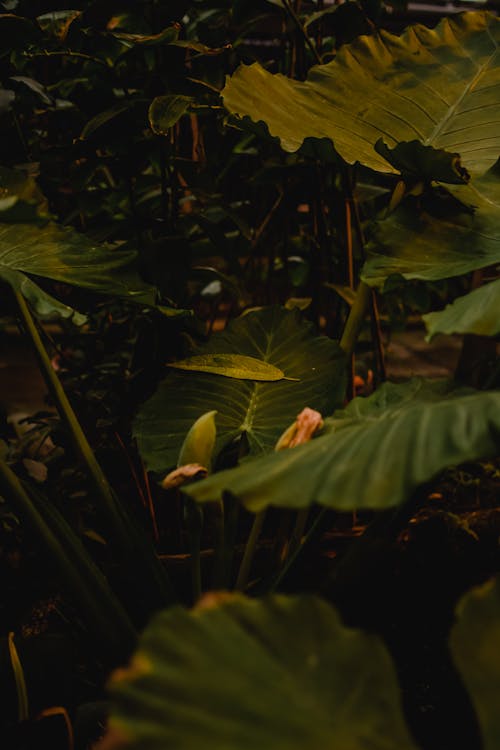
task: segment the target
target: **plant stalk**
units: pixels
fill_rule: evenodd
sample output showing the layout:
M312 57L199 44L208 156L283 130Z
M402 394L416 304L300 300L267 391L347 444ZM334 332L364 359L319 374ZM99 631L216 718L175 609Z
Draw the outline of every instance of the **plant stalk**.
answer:
M296 13L290 0L283 0L283 5L290 17L294 23L296 25L297 29L304 39L305 42L312 54L317 64L321 64L322 60L318 52L312 43L310 38L308 34Z
M259 537L266 517L266 511L265 509L256 514L245 548L243 557L238 574L235 589L242 592L246 587L248 580Z
M201 597L202 593L201 570L201 537L202 533L204 516L202 508L192 499L185 496L185 507L186 521L188 530L191 559L191 570L192 592L193 606L197 603Z
M75 450L86 467L90 484L101 501L102 506L108 517L120 553L121 561L136 579L138 567L142 567L147 578L156 587L154 595L155 606L162 606L174 598L173 590L167 577L151 546L129 517L122 505L118 502L90 446L56 373L53 368L37 327L24 298L19 292L13 291L24 326L30 338L36 354L43 377L61 418L69 433Z
M25 328L31 339L44 379L61 417L71 437L75 450L85 464L93 487L102 500L111 517L116 521L117 532L123 534L123 523L117 512L116 505L110 486L96 459L56 373L53 368L48 354L44 346L39 332L22 293L15 291L15 297Z
M349 314L340 342L340 346L349 357L354 351L355 345L362 325L368 312L371 301L372 290L365 282L360 281L357 291L355 300L350 310Z
M296 562L298 557L304 549L317 535L320 532L323 521L329 509L322 507L308 530L306 535L301 539L301 543L296 546L286 560L284 564L272 581L266 592L272 593L276 591Z
M6 498L15 512L36 536L56 567L69 595L81 607L82 617L96 637L99 644L102 648L102 656L109 662L117 663L129 655L135 643L136 632L129 618L110 588L105 578L89 557L85 549L71 528L53 505L47 503L43 510L39 507L40 503L30 496L16 475L0 456L0 494Z

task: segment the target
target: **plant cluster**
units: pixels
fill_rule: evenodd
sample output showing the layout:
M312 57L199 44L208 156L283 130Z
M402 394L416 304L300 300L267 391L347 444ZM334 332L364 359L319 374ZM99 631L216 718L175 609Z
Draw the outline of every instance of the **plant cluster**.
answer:
M2 601L2 658L11 676L2 730L13 747L30 748L47 736L53 748L90 745L109 707L101 688L113 667L111 719L100 748L274 748L443 748L465 741L470 748L498 746L500 591L498 578L474 589L500 570L498 510L500 410L498 339L500 331L500 22L494 14L475 11L443 20L433 29L414 24L400 36L386 30L389 7L372 2L187 0L171 7L156 0L83 2L71 10L11 0L0 14L1 59L0 276L3 321L16 319L34 352L49 393L48 409L32 416L22 436L3 417L0 446L0 559L7 592ZM384 363L387 334L415 314L422 315L428 341L441 333L462 335L463 345L453 379L389 381Z

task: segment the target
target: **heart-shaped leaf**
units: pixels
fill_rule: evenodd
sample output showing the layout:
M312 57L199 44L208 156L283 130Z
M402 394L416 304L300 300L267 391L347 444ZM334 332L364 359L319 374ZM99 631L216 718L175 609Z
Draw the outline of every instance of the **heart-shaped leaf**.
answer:
M387 508L404 502L418 486L429 481L441 470L465 461L496 455L500 448L500 392L454 392L446 382L431 382L415 379L403 384L386 383L369 398L355 398L345 410L336 413L332 419L325 421L325 433L305 445L246 462L237 468L221 472L185 490L199 502L218 500L226 489L236 496L249 510L256 512L270 505L293 508L304 508L315 502L338 510L375 509Z
M498 711L500 700L500 577L469 592L460 602L457 613L458 621L453 628L451 635L451 650L473 702L478 718L483 737L483 750L497 750L500 742L500 715Z
M233 321L223 333L215 334L208 343L193 352L194 356L235 355L254 358L285 373L290 380L281 379L274 382L260 382L223 377L211 373L171 372L156 393L142 408L135 422L134 431L141 452L150 470L165 473L176 464L180 448L188 431L196 420L205 412L216 410L217 439L216 454L238 436L247 435L250 452L255 454L272 448L283 431L306 405L327 414L342 403L345 385L344 356L337 344L328 338L315 335L310 324L302 320L298 312L275 307L256 310Z
M454 333L493 336L500 334L500 278L493 282L485 285L457 299L442 311L429 313L422 316L428 332L427 338L429 342L437 333L450 334Z
M114 703L110 721L111 735L124 740L112 746L138 750L147 746L148 750L254 750L258 748L277 750L347 750L416 750L403 721L396 674L386 649L379 638L344 626L335 610L319 598L274 596L262 601L227 595L190 613L175 607L157 616L145 632L129 669L119 671L110 684Z
M382 173L394 170L373 148L380 137L391 147L402 141L419 140L425 145L461 155L462 162L473 174L482 174L495 163L500 152L500 100L498 96L500 20L490 13L465 13L452 19L444 19L434 30L421 25L411 26L400 38L382 30L375 35L358 37L353 43L343 46L331 63L313 67L306 82L294 81L280 74L271 74L257 63L239 68L228 81L222 93L225 106L231 113L265 122L271 134L279 137L284 150L296 151L307 137L329 138L341 156L349 163L359 162Z

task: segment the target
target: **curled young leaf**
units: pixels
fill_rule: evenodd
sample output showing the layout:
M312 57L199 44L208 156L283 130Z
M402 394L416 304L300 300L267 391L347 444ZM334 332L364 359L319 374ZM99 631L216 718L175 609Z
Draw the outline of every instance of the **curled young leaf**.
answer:
M470 173L462 166L459 153L450 153L444 149L426 145L417 140L407 141L402 141L391 149L381 137L375 144L375 150L405 177L427 182L438 181L450 184L464 184L470 180Z
M196 420L188 432L180 450L178 460L177 466L182 467L188 464L200 464L204 467L210 468L216 439L216 431L215 418L217 411L213 410L204 414Z

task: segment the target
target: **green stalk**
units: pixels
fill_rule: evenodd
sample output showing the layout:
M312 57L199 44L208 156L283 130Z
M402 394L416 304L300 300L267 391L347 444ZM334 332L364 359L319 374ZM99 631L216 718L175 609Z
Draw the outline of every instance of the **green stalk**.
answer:
M191 569L192 591L193 605L196 604L201 597L202 592L201 573L201 555L200 550L204 516L202 508L196 502L190 498L185 496L185 514L189 538L191 559Z
M225 548L226 544L225 513L223 501L219 501L214 504L213 510L214 516L215 542L214 540L214 561L212 575L211 588L215 590L225 588L225 580L226 576L225 567Z
M283 0L283 6L296 26L313 56L317 64L321 64L322 60L318 52L312 43L307 32L302 24L291 3L290 0Z
M291 554L299 547L300 547L309 515L310 507L302 509L297 512L295 524L290 538L290 542L287 557Z
M52 365L28 306L22 294L16 291L14 292L24 326L32 341L44 379L61 417L64 422L73 442L74 449L86 465L93 487L101 499L110 516L114 519L117 531L121 537L124 532L124 524L116 505L111 489L84 434L62 386Z
M231 574L237 531L237 525L239 510L239 503L228 493L224 493L223 500L217 504L215 524L215 548L214 561L211 586L213 590L225 590L230 588L231 582Z
M340 346L349 357L353 353L360 330L370 306L372 293L370 288L365 282L360 281L357 291L355 300L350 310L349 314L340 342Z
M255 553L257 544L264 522L266 515L266 509L265 509L256 514L245 548L243 557L238 574L235 589L239 591L243 591L247 585L252 563Z
M42 374L59 413L70 435L74 448L86 467L89 480L109 519L123 561L135 577L138 565L144 565L145 580L154 582L157 588L157 604L160 606L172 600L173 594L169 581L151 546L131 520L123 507L117 500L101 468L98 463L62 386L52 366L50 359L24 297L19 292L13 291L24 326L32 342Z
M108 662L117 663L128 656L135 644L136 636L135 630L123 608L114 595L102 573L93 563L79 539L53 505L47 503L45 507L40 508L40 502L30 496L18 478L0 456L0 494L4 496L14 511L36 536L58 571L69 595L81 609L82 617L94 635L102 651L101 656Z
M321 526L324 519L328 512L329 508L322 508L317 515L300 544L295 547L287 558L284 564L272 581L266 593L270 593L275 592L295 563L297 559L303 550L316 536L321 530Z

